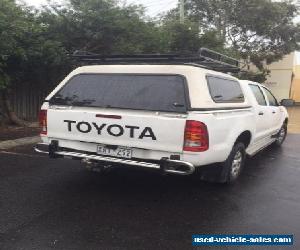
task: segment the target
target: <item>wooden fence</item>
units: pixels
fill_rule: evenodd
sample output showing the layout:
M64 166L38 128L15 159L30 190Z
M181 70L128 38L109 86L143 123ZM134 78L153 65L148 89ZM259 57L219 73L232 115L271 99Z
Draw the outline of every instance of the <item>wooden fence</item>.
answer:
M13 86L13 90L11 93L10 99L13 109L16 113L19 118L29 121L36 121L38 118L38 114L41 106L45 98L50 92L54 87L54 85L45 86L45 85L42 86L38 84L33 84L29 83L27 84L22 84Z

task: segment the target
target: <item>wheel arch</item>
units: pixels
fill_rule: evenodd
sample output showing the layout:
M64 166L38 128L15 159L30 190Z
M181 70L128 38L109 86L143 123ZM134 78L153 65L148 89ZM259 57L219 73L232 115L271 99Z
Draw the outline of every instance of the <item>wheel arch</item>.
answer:
M250 143L252 138L252 133L248 130L246 130L241 133L240 134L235 141L234 145L239 142L242 142L245 146L246 149L248 147Z

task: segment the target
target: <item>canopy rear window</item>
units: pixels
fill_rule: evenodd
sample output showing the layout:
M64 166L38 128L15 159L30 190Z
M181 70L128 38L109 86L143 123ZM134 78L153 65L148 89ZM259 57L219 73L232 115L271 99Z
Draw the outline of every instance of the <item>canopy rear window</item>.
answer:
M117 108L127 109L146 110L174 112L187 112L187 107L185 93L185 80L183 76L175 75L144 75L122 74L81 74L75 76L69 80L64 87L55 94L50 101L50 104L57 105L82 106L87 107L94 107Z

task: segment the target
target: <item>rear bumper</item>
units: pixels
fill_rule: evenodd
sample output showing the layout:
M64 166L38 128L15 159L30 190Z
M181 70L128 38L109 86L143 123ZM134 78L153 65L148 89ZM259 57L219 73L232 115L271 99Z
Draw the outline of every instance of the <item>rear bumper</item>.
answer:
M144 168L160 170L161 172L180 175L189 175L194 173L195 169L194 165L188 162L183 161L179 160L174 160L166 158L162 158L161 160L156 163L152 163L139 160L134 160L118 158L85 153L60 150L58 145L53 144L39 143L33 148L36 152L44 154L48 154L52 158L63 157L75 159L88 161L99 162L114 164L122 164L127 166L140 167Z

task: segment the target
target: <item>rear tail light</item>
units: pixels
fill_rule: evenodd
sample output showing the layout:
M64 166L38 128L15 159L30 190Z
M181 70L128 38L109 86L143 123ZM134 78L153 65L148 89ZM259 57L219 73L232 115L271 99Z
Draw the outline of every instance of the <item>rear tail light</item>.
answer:
M39 123L41 130L40 134L43 135L47 135L47 110L41 110L39 114Z
M184 140L184 145L183 149L184 151L197 152L202 152L208 150L209 146L209 139L207 127L204 123L198 121L188 120L186 122Z

